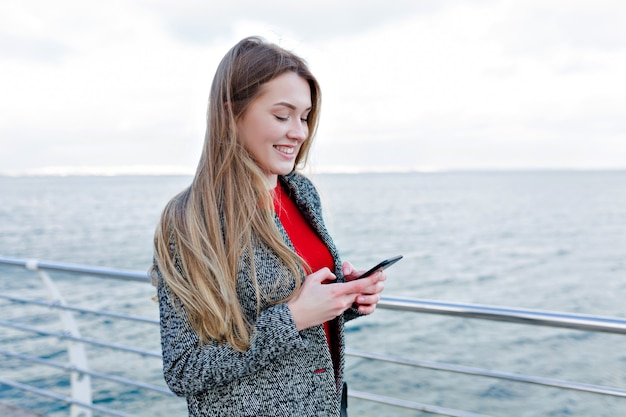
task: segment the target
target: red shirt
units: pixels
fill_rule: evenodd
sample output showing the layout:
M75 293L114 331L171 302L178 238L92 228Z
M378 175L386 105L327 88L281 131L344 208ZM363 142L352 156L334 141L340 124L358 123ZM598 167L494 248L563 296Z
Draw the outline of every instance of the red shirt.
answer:
M305 218L280 182L274 190L274 204L276 212L292 243L298 255L305 260L313 272L317 271L323 267L327 267L334 272L334 261L330 252L324 243ZM325 328L327 339L330 342L329 324L325 322Z
M324 243L302 214L283 186L280 184L274 189L274 205L279 218L289 237L296 251L307 263L313 272L317 271L324 267L328 267L332 272L334 269L334 261L330 252Z

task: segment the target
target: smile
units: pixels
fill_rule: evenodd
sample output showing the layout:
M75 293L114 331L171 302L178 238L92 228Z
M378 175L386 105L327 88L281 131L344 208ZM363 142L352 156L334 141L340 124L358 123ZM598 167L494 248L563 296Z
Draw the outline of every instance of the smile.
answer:
M293 147L289 147L277 145L275 145L274 148L283 153L288 154L292 154L296 151L295 150Z

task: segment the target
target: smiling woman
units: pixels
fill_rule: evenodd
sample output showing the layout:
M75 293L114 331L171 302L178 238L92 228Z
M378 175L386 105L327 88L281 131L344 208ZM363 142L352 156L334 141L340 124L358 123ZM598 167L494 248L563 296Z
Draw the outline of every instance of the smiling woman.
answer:
M341 262L337 250L325 226L316 189L297 169L304 165L317 126L321 102L319 85L301 58L281 48L257 38L246 38L232 48L219 65L211 88L205 145L192 185L168 202L155 235L155 262L153 270L160 305L164 376L173 393L186 397L190 416L347 416L347 390L343 381L344 355L344 322L375 310L386 277L382 270L363 280L349 262Z

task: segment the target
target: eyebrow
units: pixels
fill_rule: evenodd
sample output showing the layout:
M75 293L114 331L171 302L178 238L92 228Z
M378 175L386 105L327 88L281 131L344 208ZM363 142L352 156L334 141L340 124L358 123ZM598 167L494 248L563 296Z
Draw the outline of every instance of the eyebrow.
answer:
M296 106L288 102L280 101L282 102L275 103L274 106L283 106L289 108L293 110L297 110ZM311 110L312 108L312 106L307 108L306 107L305 111Z

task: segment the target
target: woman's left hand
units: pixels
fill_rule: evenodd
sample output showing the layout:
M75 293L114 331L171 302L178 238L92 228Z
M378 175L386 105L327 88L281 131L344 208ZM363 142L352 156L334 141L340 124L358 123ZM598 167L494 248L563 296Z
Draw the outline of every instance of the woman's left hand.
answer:
M386 279L386 275L384 271L380 270L373 275L375 279L374 284L365 288L363 292L356 298L356 306L359 312L363 314L370 314L375 311L377 304L380 300L380 295L384 288L384 282ZM356 279L366 271L358 271L348 262L344 262L342 265L342 271L346 281L351 281Z

